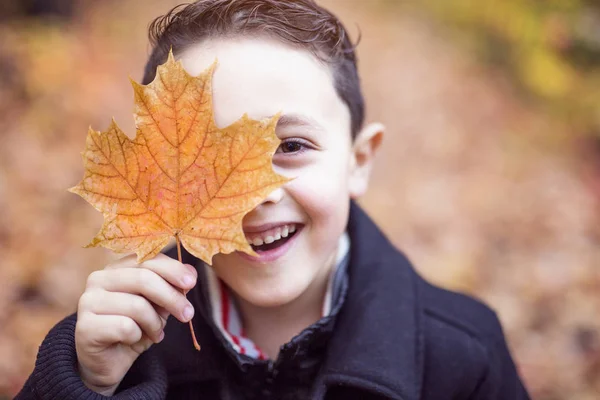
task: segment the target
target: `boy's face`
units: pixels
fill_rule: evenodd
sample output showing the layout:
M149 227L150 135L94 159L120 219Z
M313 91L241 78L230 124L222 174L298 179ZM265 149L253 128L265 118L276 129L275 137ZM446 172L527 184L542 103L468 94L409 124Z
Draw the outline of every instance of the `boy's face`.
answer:
M355 142L351 139L349 110L336 93L329 67L321 63L307 51L296 49L274 40L254 38L210 39L187 49L179 57L188 72L195 76L219 59L213 80L213 94L214 116L217 126L224 127L239 119L245 112L253 119L261 119L282 112L276 135L283 141L273 158L273 167L276 172L294 179L271 194L244 218L243 225L247 239L255 244L288 235L270 244L254 247L261 256L257 259L242 253L220 254L213 257L213 267L218 276L244 300L256 306L278 306L287 304L323 285L335 260L338 241L347 224L350 199L361 195L366 187L371 157L381 138L381 127L372 125L363 130Z

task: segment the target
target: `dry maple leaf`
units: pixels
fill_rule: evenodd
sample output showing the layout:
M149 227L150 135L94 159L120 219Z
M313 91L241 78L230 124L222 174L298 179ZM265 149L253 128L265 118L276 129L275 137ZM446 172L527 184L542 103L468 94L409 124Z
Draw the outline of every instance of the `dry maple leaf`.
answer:
M213 119L211 80L216 63L197 77L191 77L170 53L167 62L158 67L155 81L145 86L132 81L135 94L135 121L137 133L133 140L127 137L113 120L107 132L89 131L83 156L85 171L83 180L69 191L79 195L104 214L104 222L100 231L86 247L103 246L118 252L135 252L140 262L156 256L174 236L191 254L210 264L214 254L241 251L255 255L245 238L242 228L242 219L272 191L289 180L273 172L272 157L280 142L274 133L278 115L258 122L245 116L229 126L219 130Z

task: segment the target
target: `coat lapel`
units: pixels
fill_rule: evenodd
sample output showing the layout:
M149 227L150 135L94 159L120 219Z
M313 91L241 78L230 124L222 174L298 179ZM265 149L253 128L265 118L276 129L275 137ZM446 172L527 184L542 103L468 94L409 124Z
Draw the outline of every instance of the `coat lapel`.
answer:
M348 229L351 240L351 247L349 271L349 290L346 301L337 319L333 336L330 341L326 360L316 389L315 398L322 399L329 388L342 385L374 393L384 398L403 400L417 400L420 394L423 368L423 340L420 327L417 286L418 277L406 257L397 250L369 218L356 204L352 202Z
M417 283L419 278L404 255L396 250L393 246L359 206L352 202L348 227L351 242L348 291L345 302L336 319L334 331L328 345L326 359L315 384L314 399L323 399L329 389L341 385L375 394L385 399L408 400L418 400L421 390L423 367L423 340L421 332ZM180 344L180 351L174 352L161 351L161 356L173 369L170 374L179 380L170 384L219 380L228 370L227 353L208 322L211 318L202 311L194 319L195 330L202 348L199 353L193 349L187 324L173 323L167 325L170 337ZM195 265L196 259L183 250L183 262ZM202 304L206 299L190 298L193 303ZM200 290L194 290L187 296L201 296ZM172 249L166 254L176 258L176 252Z

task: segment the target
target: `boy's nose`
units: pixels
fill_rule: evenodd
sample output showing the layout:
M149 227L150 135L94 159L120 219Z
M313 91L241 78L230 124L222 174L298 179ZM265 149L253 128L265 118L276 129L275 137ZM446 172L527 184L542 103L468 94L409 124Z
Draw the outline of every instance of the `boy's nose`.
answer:
M281 201L282 197L283 199L284 192L283 188L279 187L271 192L261 203L261 204L270 203L276 204Z

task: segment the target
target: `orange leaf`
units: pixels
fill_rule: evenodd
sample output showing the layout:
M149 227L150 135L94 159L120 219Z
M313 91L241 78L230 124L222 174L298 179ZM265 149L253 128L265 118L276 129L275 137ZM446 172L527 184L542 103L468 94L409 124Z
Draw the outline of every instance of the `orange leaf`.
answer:
M242 228L242 218L263 200L273 190L289 180L274 173L272 167L272 157L280 142L274 131L279 115L258 122L245 116L223 130L217 127L213 118L211 80L216 63L197 77L190 76L170 53L167 62L158 67L156 79L146 87L132 81L135 94L135 121L137 129L136 137L132 140L125 135L113 120L107 132L89 131L83 156L85 171L83 180L69 191L79 195L104 214L104 223L100 231L86 247L103 246L118 252L136 252L140 262L153 257L175 236L190 253L210 264L214 253L230 253L237 250L255 255L245 238Z

